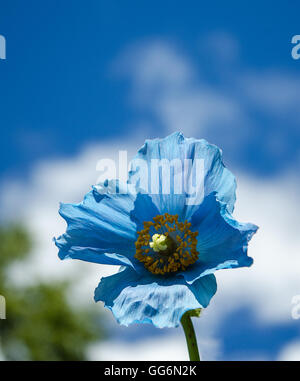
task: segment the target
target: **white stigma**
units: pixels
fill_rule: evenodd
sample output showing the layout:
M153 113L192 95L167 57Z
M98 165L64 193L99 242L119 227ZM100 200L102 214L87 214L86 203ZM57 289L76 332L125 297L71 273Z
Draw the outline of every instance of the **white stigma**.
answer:
M163 251L167 249L168 248L167 243L167 236L166 236L162 234L154 234L152 237L152 242L150 242L150 247L156 252Z

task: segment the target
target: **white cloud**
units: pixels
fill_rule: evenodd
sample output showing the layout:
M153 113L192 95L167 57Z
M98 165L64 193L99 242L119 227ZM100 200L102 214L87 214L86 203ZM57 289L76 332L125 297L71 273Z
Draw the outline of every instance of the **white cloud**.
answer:
M116 267L93 265L84 262L72 261L59 261L57 254L57 249L52 240L54 236L58 236L64 232L66 225L64 221L58 214L59 202L80 202L96 181L99 175L96 170L97 161L104 158L114 159L118 164L118 150L127 149L129 160L133 155L136 146L129 137L127 141L120 142L114 141L87 147L78 155L68 159L59 159L41 162L35 165L27 182L16 180L3 183L0 196L0 202L2 213L2 219L22 221L31 233L35 244L31 259L25 264L16 264L12 269L11 277L18 282L33 282L39 279L74 277L78 273L86 275L81 277L88 287L78 287L78 292L89 289L89 296L92 300L94 289L101 276L116 272ZM111 174L107 172L107 176L111 178ZM142 139L139 144L143 143Z
M300 294L300 239L299 235L300 217L300 207L298 201L297 190L300 186L298 178L289 175L270 180L260 180L238 176L238 186L236 210L235 215L238 220L255 222L260 228L249 244L249 253L254 259L254 265L249 269L227 271L219 272L217 276L220 288L219 299L228 299L232 307L238 304L246 303L253 308L257 317L265 322L291 322L291 300L294 295Z
M253 115L253 107L272 120L287 118L291 123L287 128L297 128L295 122L299 122L299 92L300 82L299 78L288 73L267 69L263 73L248 69L239 64L239 44L231 35L221 32L213 32L202 39L202 57L207 52L215 51L212 61L218 76L217 81L212 81L205 77L201 63L196 65L188 59L186 54L172 42L163 40L147 41L128 48L116 64L117 72L129 78L132 86L129 98L135 108L139 111L150 113L156 123L167 133L179 130L190 136L206 136L212 129L215 134L221 135L226 142L227 147L231 144L236 149L241 144L247 144L252 136L261 130L261 126ZM286 137L284 129L269 134L267 128L266 150L271 149L271 153L284 155L285 149L290 149L289 145L283 144L282 136ZM228 64L225 71L224 62L230 63L230 58L234 60L235 65Z
M135 44L126 50L115 63L113 68L115 73L122 75L129 76L133 83L134 91L137 91L136 102L142 92L143 98L147 98L157 91L161 91L162 88L173 88L174 90L184 86L188 83L192 83L194 76L193 67L187 59L178 53L176 48L173 44L160 41L151 41L140 44Z
M222 123L227 124L235 120L240 117L239 113L239 109L235 103L221 94L218 94L211 89L202 87L201 89L185 89L176 93L167 93L158 98L155 107L155 111L164 125L167 126L169 131L178 130L190 135L205 133L208 127Z
M118 72L129 77L132 83L131 100L135 106L149 110L154 115L164 128L166 133L179 130L188 135L203 133L212 126L224 123L226 124L242 119L241 106L236 99L231 98L228 94L223 93L208 84L197 70L173 44L160 41L151 41L128 49L117 65Z
M293 341L283 348L278 357L278 361L300 361L300 342L298 339L297 341Z
M121 341L109 341L91 347L88 353L90 360L95 361L123 361L188 361L189 359L184 335L179 327L168 335L156 337L157 338L147 338L142 341L139 341L131 343L125 343ZM203 360L216 360L215 356L218 352L218 345L216 341L204 339L206 340L201 339L200 355Z

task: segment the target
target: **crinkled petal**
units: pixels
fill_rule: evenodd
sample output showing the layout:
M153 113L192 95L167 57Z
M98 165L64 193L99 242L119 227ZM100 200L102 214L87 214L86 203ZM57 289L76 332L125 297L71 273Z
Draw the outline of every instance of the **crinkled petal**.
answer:
M129 182L143 189L146 193L150 194L160 213L178 214L181 220L189 219L203 199L203 197L215 191L219 199L226 204L228 210L232 212L234 208L236 184L234 176L223 164L221 150L214 145L210 144L204 139L199 140L192 138L186 138L180 133L175 133L163 139L146 140L144 146L139 150L137 155L131 163L131 170L129 173ZM154 162L161 161L166 159L171 163L174 159L177 164L171 165L171 171L164 173L161 170L156 177L151 175L151 167L154 168ZM186 161L191 164L190 170L184 170L185 166ZM195 180L197 184L197 196L195 196ZM170 179L170 189L166 183L167 179ZM143 181L148 173L147 181ZM178 187L179 182L183 187ZM178 160L182 164L178 166ZM183 178L182 183L179 177ZM204 163L202 167L199 163Z
M61 204L59 213L67 221L67 228L66 233L56 239L55 242L59 249L59 257L62 259L68 258L79 259L86 261L104 264L132 266L132 261L135 250L134 244L136 235L136 227L130 218L130 212L134 204L135 195L130 191L124 194L107 192L108 187L103 186L101 190L105 189L102 195L99 187L95 188L86 195L82 203L78 204Z
M192 282L200 277L210 274L219 269L242 267L248 267L253 263L253 259L247 255L248 243L258 228L257 226L249 223L239 223L229 214L224 203L219 202L214 193L205 198L204 202L199 207L192 217L191 221L194 230L198 231L197 241L198 239L197 249L199 252L199 260L193 265L188 267L186 271L182 273L185 278L188 282Z
M201 278L190 285L186 283L182 276L160 277L149 274L148 276L141 276L130 268L125 268L118 273L101 279L99 284L95 291L95 301L103 301L106 307L110 309L119 323L127 326L134 323L151 323L160 328L167 327L175 327L179 325L182 315L188 310L207 307L217 288L215 277L211 275Z

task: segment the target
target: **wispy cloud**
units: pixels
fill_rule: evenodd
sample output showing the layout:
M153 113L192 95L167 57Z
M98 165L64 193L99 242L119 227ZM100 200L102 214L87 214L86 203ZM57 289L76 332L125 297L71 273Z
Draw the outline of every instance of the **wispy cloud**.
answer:
M278 71L270 70L262 73L253 72L246 74L241 78L240 83L242 86L244 94L255 106L268 113L273 113L278 116L287 117L292 120L296 118L296 121L299 122L300 104L299 96L300 92L300 78L298 75L294 75Z
M298 164L300 151L299 114L299 81L297 77L272 68L267 68L262 72L242 64L239 58L239 43L229 34L219 32L203 37L198 64L194 61L173 42L163 40L145 41L127 49L114 66L115 71L129 80L130 87L129 98L132 107L136 112L136 122L142 120L152 125L152 130L161 133L167 133L178 129L188 135L204 137L223 147L231 161L242 167L257 173L274 173L291 166L294 160ZM217 75L207 75L207 64L202 64L201 59L206 52L210 54L214 50L214 65L213 72ZM226 55L234 57L234 63L226 62Z
M238 105L226 95L214 88L204 81L199 79L199 74L194 66L174 45L160 41L156 41L136 46L126 51L116 66L118 72L129 77L131 81L131 89L130 98L133 104L140 109L152 112L160 126L164 128L165 132L180 130L189 135L205 133L208 128L219 123L229 123L240 118L240 111Z

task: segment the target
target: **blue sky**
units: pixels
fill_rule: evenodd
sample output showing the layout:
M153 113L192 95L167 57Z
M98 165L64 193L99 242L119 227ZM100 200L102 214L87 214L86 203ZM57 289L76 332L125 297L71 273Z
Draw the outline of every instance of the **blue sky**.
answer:
M180 128L187 135L205 138L223 149L226 164L235 172L251 177L255 181L271 181L288 173L297 177L300 160L300 62L291 58L291 36L300 34L299 17L300 5L298 1L216 1L212 2L196 1L85 1L6 1L0 0L0 32L7 40L7 60L0 60L0 123L2 136L0 142L0 182L20 178L35 191L39 187L29 182L35 167L41 162L71 159L93 144L109 145L113 141L119 143L121 150L125 141L142 142L146 138L165 135ZM253 305L232 308L214 331L221 343L223 350L220 359L243 359L248 356L254 358L276 359L282 347L299 336L299 322L287 318L279 322L260 321L253 311ZM138 334L154 335L154 329L141 330L119 328L118 335L130 340ZM293 292L300 292L300 287Z
M291 59L291 37L297 33L299 3L295 1L274 2L268 1L239 2L235 1L209 3L196 1L132 1L128 3L117 1L91 1L86 2L74 1L10 1L1 0L0 33L7 38L7 61L0 61L0 81L2 90L0 94L2 136L0 169L2 174L10 175L12 171L23 171L35 161L45 157L72 154L87 142L125 135L132 126L132 120L139 118L140 114L135 108L128 106L126 99L130 82L115 78L111 72L111 65L128 46L152 39L164 39L176 44L179 50L194 62L197 71L200 66L207 82L230 92L236 71L256 70L262 73L268 68L287 73L292 77L299 75L299 62ZM293 122L275 118L265 113L248 107L256 125L248 128L255 131L242 154L236 149L237 155L231 154L232 159L239 159L244 166L251 161L251 169L267 173L287 164L273 164L270 155L263 150L263 141L275 132L286 149L279 160L293 159L292 151L299 148L299 129L295 130ZM203 41L209 34L225 33L234 37L239 45L238 61L220 65L222 42L215 41L215 46L209 50ZM221 145L222 141L212 130L206 137ZM155 124L152 128L154 136L162 129ZM258 158L254 164L254 152Z

